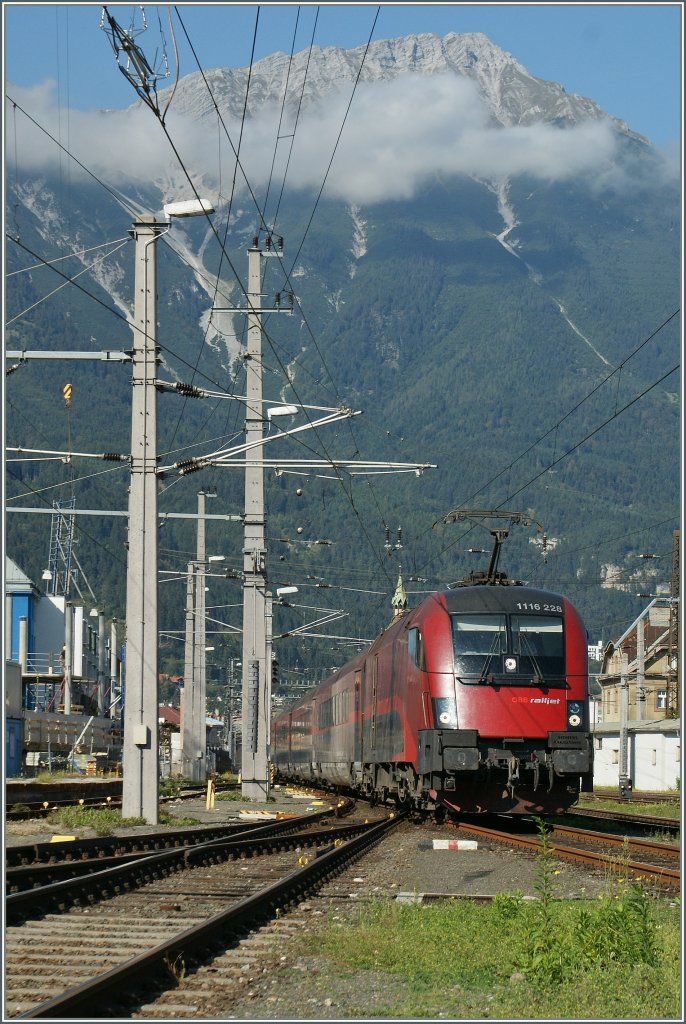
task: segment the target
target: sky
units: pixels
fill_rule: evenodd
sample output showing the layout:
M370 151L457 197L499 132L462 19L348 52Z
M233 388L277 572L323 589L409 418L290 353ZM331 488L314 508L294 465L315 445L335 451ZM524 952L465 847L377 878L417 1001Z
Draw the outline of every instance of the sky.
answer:
M347 49L375 40L428 32L442 37L449 32L483 32L491 41L514 56L533 76L561 84L566 90L592 99L609 115L619 118L658 147L675 148L681 135L682 3L493 4L264 4L259 7L251 4L190 4L171 5L182 17L174 20L182 76L197 70L196 56L203 68L248 66L257 22L255 60L278 51L290 53L295 35L295 52L309 47L315 25L314 43L322 47L335 45ZM27 89L50 81L57 107L85 112L105 108L127 109L138 97L118 67L107 34L100 29L102 5L82 4L3 3L4 82L6 94L18 85ZM134 36L150 64L154 63L162 26L170 58L172 51L167 5L144 6L148 29ZM110 4L107 8L123 29L142 28L140 5Z

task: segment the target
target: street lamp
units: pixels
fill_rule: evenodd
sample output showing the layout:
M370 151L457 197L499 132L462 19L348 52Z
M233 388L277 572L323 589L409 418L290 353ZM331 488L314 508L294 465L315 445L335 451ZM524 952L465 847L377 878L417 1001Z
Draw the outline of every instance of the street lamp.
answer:
M286 405L282 406L271 407L267 409L267 417L270 419L277 417L297 414L300 410L298 406L294 405Z
M182 218L210 214L215 211L209 200L199 199L194 199L165 204L162 210L169 221L173 217Z

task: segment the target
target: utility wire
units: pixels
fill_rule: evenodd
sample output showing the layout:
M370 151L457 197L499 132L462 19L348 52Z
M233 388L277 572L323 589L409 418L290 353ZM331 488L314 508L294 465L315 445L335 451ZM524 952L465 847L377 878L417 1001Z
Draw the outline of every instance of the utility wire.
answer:
M21 312L17 314L6 322L4 327L7 327L53 296L69 284L73 284L78 277L92 270L99 264L120 250L128 242L128 238L120 244L114 249L103 255L92 263L86 266L74 276L69 278L52 291L42 297Z
M497 508L501 507L523 491L557 464L562 461L593 436L660 384L679 368L679 363L620 409L615 409L612 415L569 449L553 461L519 488L501 501ZM427 566L431 565L435 560L457 544L462 542L465 538L476 527L472 525L453 541L446 545L426 562L420 571L425 571Z
M48 131L17 103L8 95L8 100L12 103L14 108L18 110L53 142L94 180L110 194L115 200L120 205L133 217L137 215L135 209L128 204L124 197L120 196L108 185L99 178L87 167L80 161Z
M355 92L359 81L366 56L379 12L378 7L372 27L369 40L362 60L360 66L353 91L345 113L341 127L339 131L332 155L330 159L322 185L320 189L304 235L301 241L298 251L298 256L301 251L306 236L310 228L327 179L331 168L336 151L338 147L344 126L347 119ZM179 164L186 177L191 188L192 188L196 198L200 198L190 175L165 125L160 121L161 126ZM267 230L263 214L260 208L240 161L239 155L232 143L227 131L227 136L233 148L237 163L242 172L248 188L259 215L264 230ZM364 525L352 498L352 494L343 487L345 493L358 520L359 524L369 543L375 556L379 558ZM215 236L226 256L227 261L236 278L243 293L246 294L245 289L239 276L220 239L214 226L208 216L208 221ZM225 127L223 120L220 115L205 75L201 67L201 73L208 87L208 90L212 98L223 126ZM332 466L342 485L343 485L342 477L336 467ZM290 385L297 399L297 392L291 380ZM180 21L183 27L183 21L178 13L178 9L175 8ZM325 448L321 438L317 437L321 445ZM287 379L284 365L280 364ZM295 259L291 269L295 266L297 259L297 254ZM268 342L270 341L268 334L264 334ZM191 49L193 49L190 39L188 39ZM325 455L330 462L331 456ZM286 276L290 279L290 273Z
M460 504L466 505L514 466L547 437L558 429L560 425L576 411L640 351L648 342L652 340L680 313L678 308L668 317L626 357L620 364L563 416L507 466L502 469ZM558 458L554 457L547 467L502 501L501 505L523 491L590 437L636 401L641 398L674 372L679 367L679 364L640 394L622 409L618 410L616 406L613 415L571 449ZM461 542L474 527L470 527L465 532L438 552L437 558L456 544ZM426 529L414 539L418 540L431 531ZM424 565L431 564L432 560Z

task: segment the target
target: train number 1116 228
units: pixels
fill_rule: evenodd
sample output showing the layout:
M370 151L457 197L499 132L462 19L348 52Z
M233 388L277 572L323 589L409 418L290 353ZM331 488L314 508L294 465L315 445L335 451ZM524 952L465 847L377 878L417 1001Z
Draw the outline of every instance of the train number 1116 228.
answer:
M523 611L538 611L562 613L563 609L562 606L555 604L546 604L523 602L519 602L515 604L517 609Z

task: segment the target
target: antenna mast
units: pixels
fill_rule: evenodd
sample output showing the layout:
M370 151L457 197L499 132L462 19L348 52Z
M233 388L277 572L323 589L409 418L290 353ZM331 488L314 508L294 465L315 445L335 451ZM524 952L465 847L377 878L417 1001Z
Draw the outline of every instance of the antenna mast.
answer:
M53 596L60 596L69 597L73 578L72 563L75 518L73 514L67 516L64 510L75 509L75 499L73 495L69 501L54 501L51 522L51 531L49 565L50 579L46 590Z
M678 718L680 705L679 692L679 611L680 547L680 529L673 531L672 568L670 587L667 681L667 718Z

